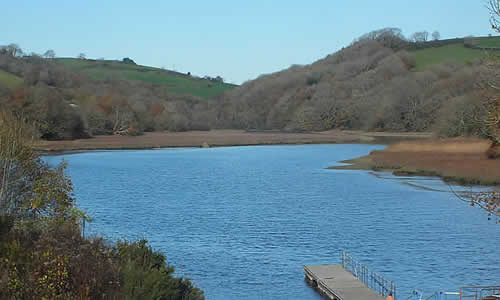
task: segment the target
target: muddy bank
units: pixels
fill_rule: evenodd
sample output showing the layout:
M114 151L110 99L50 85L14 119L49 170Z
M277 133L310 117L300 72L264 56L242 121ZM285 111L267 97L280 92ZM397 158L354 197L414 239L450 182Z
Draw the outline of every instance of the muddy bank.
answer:
M38 141L35 146L38 151L103 150L132 149L145 149L175 147L199 147L203 145L212 147L219 146L268 145L277 144L317 144L340 143L374 143L387 144L402 140L428 138L431 133L385 133L373 132L332 130L323 132L288 132L266 131L220 130L210 131L168 132L158 132L146 133L141 136L99 136L89 139L84 139L69 141Z
M439 176L446 180L457 182L463 184L494 185L500 185L500 159L494 160L488 159L485 153L491 144L488 140L464 138L442 140L432 139L399 142L388 146L385 150L375 151L366 156L342 162L350 165L331 167L331 169L367 169L393 172L396 175L408 175Z

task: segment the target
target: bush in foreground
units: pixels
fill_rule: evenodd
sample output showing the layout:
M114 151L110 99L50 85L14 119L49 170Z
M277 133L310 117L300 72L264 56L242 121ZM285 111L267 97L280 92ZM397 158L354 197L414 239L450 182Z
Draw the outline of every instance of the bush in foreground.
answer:
M166 264L164 255L151 249L145 241L111 243L101 238L82 239L79 223L83 220L88 220L88 216L76 208L72 183L64 173L65 163L54 169L46 164L30 146L30 140L26 138L32 130L22 120L9 113L0 111L0 299L185 299L204 299L203 292L193 286L188 279L174 277L174 268Z

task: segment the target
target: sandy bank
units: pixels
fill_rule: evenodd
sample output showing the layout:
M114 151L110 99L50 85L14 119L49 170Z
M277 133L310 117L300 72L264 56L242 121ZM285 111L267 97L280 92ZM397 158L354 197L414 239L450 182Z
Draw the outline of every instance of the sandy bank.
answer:
M490 145L489 141L480 139L462 138L441 140L431 139L399 142L389 146L385 150L373 151L370 155L343 162L351 165L331 167L333 169L366 169L390 171L397 175L420 175L439 176L447 180L454 181L464 184L500 185L500 160L492 160L487 158L485 153Z
M269 131L248 132L241 130L213 130L211 131L167 132L158 132L146 133L141 136L99 136L89 139L84 139L69 141L40 141L34 146L41 151L57 151L90 150L133 149L143 149L173 147L199 147L205 143L212 146L270 145L275 144L316 144L339 143L389 143L400 140L425 138L431 135L427 133L386 133L355 131L346 131L334 130L322 132L298 133L292 133Z

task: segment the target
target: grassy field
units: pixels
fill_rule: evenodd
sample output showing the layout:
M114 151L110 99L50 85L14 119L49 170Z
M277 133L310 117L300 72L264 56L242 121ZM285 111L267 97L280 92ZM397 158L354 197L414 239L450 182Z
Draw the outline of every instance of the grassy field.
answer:
M487 38L479 39L477 43L478 46L486 48L500 48L500 37L496 37L492 38Z
M184 74L156 68L123 63L116 61L103 61L87 60L68 58L57 59L71 70L85 73L90 78L99 80L108 79L115 79L132 80L167 86L170 92L178 94L194 95L203 98L209 98L214 97L235 86L231 84L221 83L203 79L195 78Z
M0 84L8 88L15 88L19 86L23 83L23 79L10 73L0 70Z
M444 62L466 63L486 56L487 52L483 50L473 49L467 48L463 46L465 45L458 43L460 44L454 44L443 46L444 47L428 48L414 51L410 52L416 61L416 67L417 71L420 71L431 65Z

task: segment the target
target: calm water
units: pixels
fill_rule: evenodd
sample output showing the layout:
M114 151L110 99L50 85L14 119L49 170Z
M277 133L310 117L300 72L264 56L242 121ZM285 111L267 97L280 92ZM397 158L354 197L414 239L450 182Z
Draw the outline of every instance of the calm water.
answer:
M306 145L301 146L270 146L167 150L91 152L63 156L69 162L69 172L74 182L79 205L96 217L89 230L109 237L132 239L146 237L155 248L166 253L169 264L176 266L178 273L189 277L205 291L208 299L321 299L304 283L302 265L340 263L341 251L345 249L369 266L396 282L400 296L406 295L416 287L429 293L438 290L454 290L463 285L500 284L500 225L488 220L485 213L457 200L447 185L434 178L394 178L388 174L363 171L325 170L338 161L363 155L383 146L367 145ZM51 164L59 161L62 156L46 158Z

